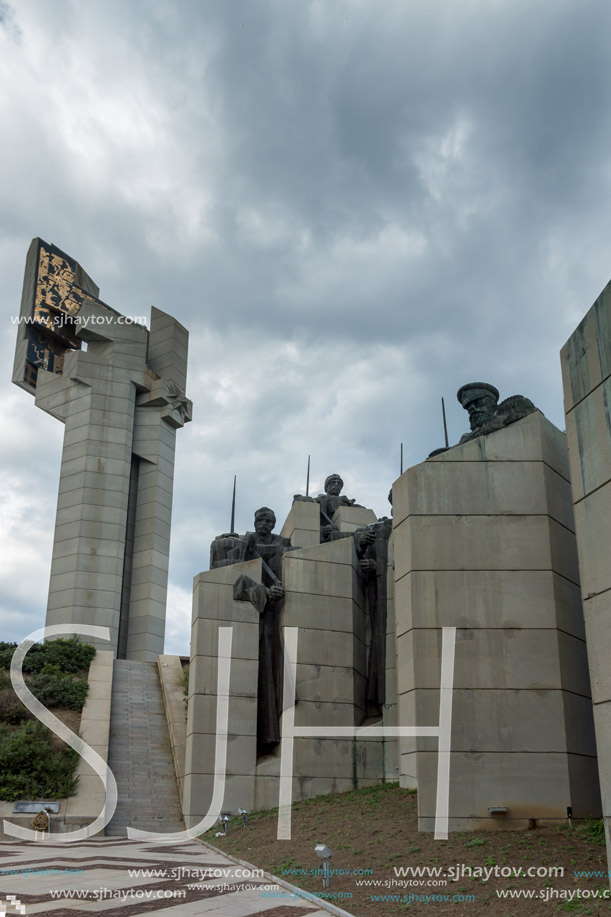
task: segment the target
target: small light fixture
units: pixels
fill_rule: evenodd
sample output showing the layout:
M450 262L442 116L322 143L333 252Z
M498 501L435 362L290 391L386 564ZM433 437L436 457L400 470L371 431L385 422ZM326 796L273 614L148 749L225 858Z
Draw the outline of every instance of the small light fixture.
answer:
M573 813L572 806L567 806L566 813L567 811L567 818L569 826L569 828L572 827L572 819Z
M247 827L248 823L248 811L244 809L240 808L238 808L238 814L242 816L243 823L243 827Z
M226 836L227 832L228 824L230 820L230 812L221 812L219 817L219 821L223 826L223 835Z
M315 847L315 852L319 858L323 859L323 888L328 888L330 875L329 861L332 855L332 851L324 844L317 844Z
M499 816L506 815L508 810L506 806L492 806L488 808L489 813L493 816Z

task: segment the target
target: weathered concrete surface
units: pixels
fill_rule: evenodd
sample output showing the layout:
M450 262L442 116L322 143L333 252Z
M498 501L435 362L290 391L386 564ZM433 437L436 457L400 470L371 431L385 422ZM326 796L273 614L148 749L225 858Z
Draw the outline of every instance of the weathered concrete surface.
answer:
M257 560L204 572L195 579L190 679L183 806L187 825L193 825L206 814L212 798L214 779L219 627L232 625L233 633L230 687L227 775L223 808L230 811L270 808L279 804L280 745L272 755L256 759L258 642L259 628L257 611L248 603L233 601L233 583L242 572L260 582L261 562ZM295 726L360 726L366 717L367 637L368 623L364 609L364 599L353 538L346 538L302 548L284 554L282 574L285 595L280 614L280 626L298 628ZM397 739L295 738L293 766L293 800L374 784L387 777L398 779ZM395 709L394 618L389 620L389 674L391 696L385 716L389 719Z
M111 651L98 650L90 665L88 680L88 695L82 711L79 732L84 741L107 763L108 756L111 707L111 697L114 655ZM67 799L65 822L69 830L92 823L103 810L105 802L105 794L102 782L98 775L84 759L80 757L76 772L78 779L76 795Z
M377 517L374 511L366 507L348 506L340 506L336 511L332 519L333 523L338 527L341 532L354 532L357 528L377 522Z
M609 661L611 650L611 564L608 557L611 537L611 284L601 294L561 351L567 432L583 602L599 760L600 782L610 870L611 864L611 668Z
M568 804L576 817L598 814L596 759L565 437L538 412L503 429L460 446L406 471L393 487L397 669L400 726L435 726L439 721L441 626L457 626L453 700L450 785L450 830L499 825L487 812L490 806L508 806L507 819L565 819ZM401 784L409 787L418 784L420 827L432 831L435 809L437 739L417 737L401 740Z
M219 627L233 627L231 659L221 658L219 663L223 667L230 664L228 739L225 791L222 809L237 813L238 806L252 812L254 807L255 791L258 657L259 653L259 617L255 608L248 602L233 601L233 584L241 573L261 583L261 559L223 567L199 574L194 581L192 631L184 781L182 802L186 827L193 827L207 814L211 805L215 772L216 728L219 658Z
M183 689L183 670L181 657L173 655L160 655L157 661L164 705L167 721L174 767L181 801L183 796L185 767L186 737L186 716L185 697Z
M320 504L301 501L296 501L292 505L281 531L281 535L290 539L293 546L304 547L320 544Z

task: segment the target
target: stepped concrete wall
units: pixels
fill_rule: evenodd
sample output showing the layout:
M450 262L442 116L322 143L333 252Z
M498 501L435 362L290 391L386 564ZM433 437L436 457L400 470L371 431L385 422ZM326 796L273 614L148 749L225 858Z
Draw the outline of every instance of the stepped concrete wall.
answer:
M393 486L396 619L400 726L434 726L438 724L441 627L457 626L450 771L450 830L525 824L529 818L565 820L568 805L576 817L597 816L600 810L596 755L565 436L537 412L503 429L456 447L405 472ZM437 739L420 737L401 740L401 784L419 787L419 828L432 831L435 809ZM489 807L507 807L506 817L492 818Z

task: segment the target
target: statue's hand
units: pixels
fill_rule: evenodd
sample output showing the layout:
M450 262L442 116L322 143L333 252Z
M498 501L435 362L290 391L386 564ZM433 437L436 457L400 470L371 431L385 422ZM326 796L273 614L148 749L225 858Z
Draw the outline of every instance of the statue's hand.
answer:
M270 587L266 587L266 592L267 596L270 601L278 601L284 598L285 592L283 587L281 583L275 583Z
M321 527L321 541L324 542L329 540L331 534L339 531L338 527L333 524L328 524Z
M231 533L224 533L220 535L216 536L215 540L229 538L240 538L239 534L234 532L229 532Z
M376 562L372 559L368 558L364 558L359 561L359 568L361 573L365 574L376 573Z
M368 546L374 543L375 539L375 532L369 530L362 533L359 539L359 546L363 545Z

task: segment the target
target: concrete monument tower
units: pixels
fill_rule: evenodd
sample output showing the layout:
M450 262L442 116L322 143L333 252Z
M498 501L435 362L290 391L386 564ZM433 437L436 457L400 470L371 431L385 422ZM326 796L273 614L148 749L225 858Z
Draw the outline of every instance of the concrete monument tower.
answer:
M36 405L64 422L65 426L46 624L89 623L110 627L112 648L118 658L153 662L163 649L176 430L191 419L191 402L185 397L188 333L173 317L152 307L149 330L99 301L99 290L78 263L54 246L34 238L27 256L13 382L34 395Z

